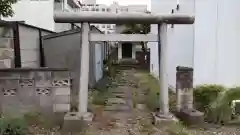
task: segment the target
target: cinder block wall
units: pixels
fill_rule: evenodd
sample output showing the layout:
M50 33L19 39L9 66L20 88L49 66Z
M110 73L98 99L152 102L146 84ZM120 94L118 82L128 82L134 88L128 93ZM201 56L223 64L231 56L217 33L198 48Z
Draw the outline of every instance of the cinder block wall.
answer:
M0 89L1 87L0 96L0 110L3 115L22 115L28 112L35 111L39 111L49 116L54 116L55 113L62 113L70 111L70 95L71 79L69 71L67 69L39 68L29 69L31 68L23 68L19 69L12 68L8 69L0 69Z

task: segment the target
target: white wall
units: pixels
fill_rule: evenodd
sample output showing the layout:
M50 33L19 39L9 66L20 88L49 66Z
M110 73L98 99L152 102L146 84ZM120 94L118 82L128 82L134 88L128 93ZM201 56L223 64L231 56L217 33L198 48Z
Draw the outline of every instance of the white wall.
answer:
M168 44L169 49L168 74L169 84L175 84L175 66L190 66L194 68L194 85L207 84L221 84L230 87L240 85L240 72L236 69L240 69L240 61L236 59L240 58L239 50L240 52L240 29L239 25L240 21L240 15L238 14L240 1L238 0L233 0L230 2L227 0L196 0L195 9L194 8L194 1L188 0L180 0L180 12L187 13L195 13L195 21L194 28L191 26L174 25L174 29L168 28ZM152 0L152 12L166 13L170 13L172 8L176 5L176 0ZM158 76L158 60L157 53L158 49L155 43L150 43L151 53L151 71L153 75ZM157 30L156 26L152 26L152 32L156 32Z
M16 14L12 17L8 18L3 18L4 20L15 21L25 21L26 24L28 24L36 26L50 30L54 31L54 25L53 14L54 8L53 4L53 0L41 0L37 1L33 0L23 0L19 1L15 4L13 4L13 9L15 13Z
M240 85L240 72L237 70L240 66L240 61L237 61L240 55L238 53L240 49L239 45L240 41L239 37L240 33L239 21L240 17L238 13L239 9L238 6L240 2L239 0L233 0L230 2L226 0L216 0L208 1L204 0L202 1L196 1L196 5L195 38L195 47L194 68L195 72L194 77L195 81L195 85L200 84L212 84L210 83L218 84L222 84L226 86L231 87L236 85Z
M19 35L20 45L21 61L22 67L29 67L33 68L36 67L40 67L40 44L39 40L40 36L39 29L19 24ZM50 34L50 32L42 30L41 31L42 36Z
M40 65L40 60L39 55L40 57L39 44L39 30L37 29L35 29L21 25L19 25L19 33L21 58L22 67L39 67Z
M175 87L176 79L176 67L178 66L182 66L193 67L193 63L194 33L194 26L192 25L174 25L174 29L173 27L172 29L170 24L168 27L167 37L168 37L167 41L168 51L168 61L167 65L168 69L168 81L169 85ZM155 13L159 13L170 14L172 9L176 9L177 4L177 0L152 0L151 3L151 12ZM156 42L150 42L148 45L150 49L151 52L150 57L151 58L150 63L150 70L153 76L155 76L157 79L159 74L158 61L158 46ZM180 13L194 13L194 0L179 0L180 2L180 7L179 12L175 10L175 14ZM157 33L157 25L152 25L151 29L151 33Z

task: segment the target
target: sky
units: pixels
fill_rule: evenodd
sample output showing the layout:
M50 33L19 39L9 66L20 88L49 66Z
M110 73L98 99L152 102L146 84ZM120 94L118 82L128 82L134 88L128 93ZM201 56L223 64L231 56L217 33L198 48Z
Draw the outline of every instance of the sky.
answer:
M121 5L125 5L136 4L134 5L138 4L142 4L146 5L147 4L148 5L148 9L150 9L150 0L97 0L97 3L100 4L104 4L109 5L113 3L113 1L115 1L119 3Z

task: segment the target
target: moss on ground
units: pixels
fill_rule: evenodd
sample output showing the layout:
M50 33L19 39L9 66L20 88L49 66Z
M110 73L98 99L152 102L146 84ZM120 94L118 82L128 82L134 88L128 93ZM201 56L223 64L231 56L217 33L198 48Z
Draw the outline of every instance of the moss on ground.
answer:
M160 96L159 91L160 89L159 84L157 80L158 79L156 79L148 73L146 72L139 72L135 75L139 78L139 88L143 89L147 91L146 101L144 102L146 102L146 106L147 106L149 110L154 111L158 108L159 108L159 94Z

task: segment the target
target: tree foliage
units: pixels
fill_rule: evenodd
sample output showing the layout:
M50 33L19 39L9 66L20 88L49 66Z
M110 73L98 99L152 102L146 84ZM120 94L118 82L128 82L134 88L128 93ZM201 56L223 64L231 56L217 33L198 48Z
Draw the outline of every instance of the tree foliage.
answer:
M151 29L151 25L149 24L126 24L124 25L125 29L121 32L124 34L146 34L150 33ZM146 51L146 42L140 42L140 44L142 45L142 49L145 53ZM150 12L145 12L148 14L150 14Z
M0 0L0 16L7 17L15 15L14 14L14 12L12 8L12 4L16 3L18 1L16 0Z
M125 24L125 26L124 24L125 28L122 32L124 34L148 34L150 31L150 24ZM146 44L148 43L144 42L140 42L140 43L142 47L142 51L145 52L146 52Z

